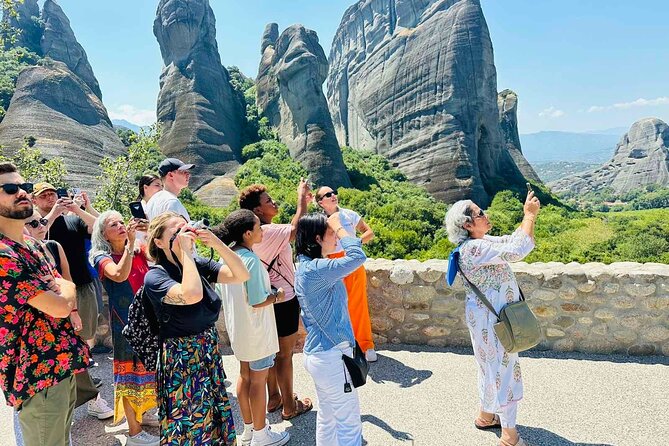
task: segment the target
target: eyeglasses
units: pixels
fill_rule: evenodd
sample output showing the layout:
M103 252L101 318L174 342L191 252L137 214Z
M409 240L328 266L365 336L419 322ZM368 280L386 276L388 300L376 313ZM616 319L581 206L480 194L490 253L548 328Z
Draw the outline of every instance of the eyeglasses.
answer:
M472 215L473 218L482 218L487 216L487 214L483 211L485 210L480 209L478 213L479 214Z
M4 191L4 192L10 195L14 195L18 193L19 189L21 189L28 193L33 193L33 184L31 183L14 184L14 183L1 184L0 186Z
M326 193L321 197L321 201L324 198L329 198L333 196L333 195L335 196L337 195L336 191L330 191Z
M45 227L47 226L49 222L48 219L44 218L39 218L41 219L35 219L31 221L25 223L25 225L27 225L33 228L33 229L37 229L39 225L41 225Z

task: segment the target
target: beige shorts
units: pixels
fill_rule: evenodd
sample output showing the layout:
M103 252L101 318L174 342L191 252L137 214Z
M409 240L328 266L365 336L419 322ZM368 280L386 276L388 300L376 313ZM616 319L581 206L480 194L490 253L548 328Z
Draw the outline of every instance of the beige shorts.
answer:
M92 282L87 284L78 286L76 287L78 311L80 317L82 321L82 329L78 334L85 340L93 339L97 330L98 320L98 306L94 284Z

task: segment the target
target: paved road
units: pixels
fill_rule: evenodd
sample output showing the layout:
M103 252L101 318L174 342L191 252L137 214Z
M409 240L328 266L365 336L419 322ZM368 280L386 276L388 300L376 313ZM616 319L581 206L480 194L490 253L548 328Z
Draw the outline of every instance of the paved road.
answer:
M526 353L521 361L525 385L525 398L520 406L519 419L521 435L534 445L549 446L655 446L669 445L669 358L659 357L637 358L558 353ZM468 350L441 349L425 347L397 346L380 352L379 361L373 365L368 383L360 392L365 443L370 446L386 446L497 445L497 432L480 432L473 428L472 422L477 408L475 364ZM99 446L125 444L123 426L114 426L89 418L79 409L73 431L74 446L94 445ZM281 422L278 413L269 416L274 430L288 430L292 437L291 446L313 446L316 415L315 411L289 422ZM315 396L314 384L302 366L302 355L295 355L296 391L302 396ZM4 408L0 412L0 445L14 446L10 411ZM111 382L111 365L108 356L96 355L100 366L91 373ZM224 359L229 378L234 384L238 373L235 358L228 354ZM102 394L111 402L111 385L104 385ZM236 422L241 422L233 393Z

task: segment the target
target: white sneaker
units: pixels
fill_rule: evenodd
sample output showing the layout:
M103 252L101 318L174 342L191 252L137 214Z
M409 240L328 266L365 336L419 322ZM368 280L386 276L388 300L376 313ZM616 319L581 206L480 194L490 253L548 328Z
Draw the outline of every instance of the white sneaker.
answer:
M142 426L157 427L160 425L160 420L157 414L147 412L143 414L141 424Z
M266 424L266 427L259 431L253 431L253 437L251 442L251 446L281 446L286 444L290 439L290 434L287 432L273 432L270 426Z
M371 348L367 350L365 354L366 360L369 362L376 362L378 359L377 354L373 348Z
M128 436L127 439L126 446L159 446L160 438L152 435L145 431L141 431L141 432L133 436Z
M243 433L239 436L237 438L237 442L238 446L250 446L253 436L253 431L252 424L249 425L245 425Z
M104 399L98 395L97 399L87 402L87 411L88 415L96 417L100 420L111 418L114 414L113 409L109 407L108 403Z

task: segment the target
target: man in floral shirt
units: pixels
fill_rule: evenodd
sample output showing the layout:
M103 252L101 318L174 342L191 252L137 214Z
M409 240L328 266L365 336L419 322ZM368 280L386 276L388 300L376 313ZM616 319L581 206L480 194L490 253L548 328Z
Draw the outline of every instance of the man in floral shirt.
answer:
M33 185L25 182L13 164L0 162L0 387L8 404L18 410L25 446L52 445L64 446L69 444L69 433L76 397L75 374L85 369L89 360L88 347L75 333L68 317L75 303L76 293L74 284L61 278L48 261L43 250L35 240L24 235L24 220L33 214L33 206L29 196Z

